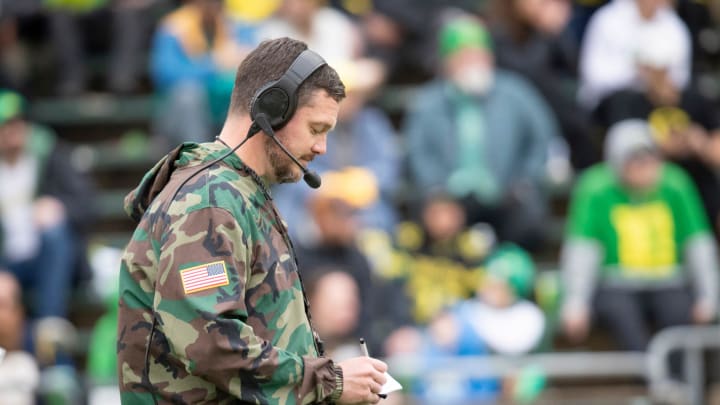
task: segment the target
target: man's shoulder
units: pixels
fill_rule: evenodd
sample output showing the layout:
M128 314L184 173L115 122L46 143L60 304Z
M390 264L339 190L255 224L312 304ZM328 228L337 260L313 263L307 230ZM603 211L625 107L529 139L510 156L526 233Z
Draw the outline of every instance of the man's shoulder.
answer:
M671 162L664 162L662 168L660 180L662 187L666 190L682 194L692 190L695 186L691 178L683 168Z
M264 203L266 199L258 185L250 176L245 176L233 168L223 164L215 164L198 174L195 179L191 179L179 188L171 203L174 209L187 213L202 209L215 208L224 209L234 213L240 208L251 211L256 210ZM179 178L186 178L187 174L178 172ZM195 170L190 168L187 170Z
M447 96L448 81L444 79L434 79L418 86L410 102L414 105L426 105L435 103L439 100L444 100Z
M599 163L586 169L578 178L574 189L576 194L589 194L596 195L604 193L613 189L617 186L617 178L612 168L606 163Z
M495 81L493 91L498 95L502 95L506 97L512 97L521 102L525 102L530 97L541 99L537 90L533 84L526 78L520 74L507 69L497 68L495 74Z

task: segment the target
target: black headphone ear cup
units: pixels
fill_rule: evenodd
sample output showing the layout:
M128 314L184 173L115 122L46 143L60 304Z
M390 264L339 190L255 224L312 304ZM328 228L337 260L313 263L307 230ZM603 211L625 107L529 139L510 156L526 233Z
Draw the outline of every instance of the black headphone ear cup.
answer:
M298 91L303 82L314 72L326 63L319 55L309 50L305 50L296 58L280 79L262 86L255 94L251 101L250 110L251 118L255 121L258 114L263 112L274 130L280 129L290 121L296 110L298 102Z
M253 99L251 107L251 116L253 119L260 113L264 113L269 120L273 128L280 127L287 123L288 119L292 114L290 110L291 106L295 104L289 95L281 87L275 87L276 83L271 83L260 89L257 94Z

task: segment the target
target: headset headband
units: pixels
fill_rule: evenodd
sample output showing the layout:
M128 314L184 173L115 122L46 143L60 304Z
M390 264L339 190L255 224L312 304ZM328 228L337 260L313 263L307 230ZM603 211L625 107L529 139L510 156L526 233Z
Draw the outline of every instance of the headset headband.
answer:
M258 113L264 113L268 118L273 129L277 130L283 127L293 116L297 107L298 99L298 91L303 82L318 69L326 64L325 60L312 50L307 49L300 53L287 70L280 78L261 87L256 93L251 102L250 114L254 121Z

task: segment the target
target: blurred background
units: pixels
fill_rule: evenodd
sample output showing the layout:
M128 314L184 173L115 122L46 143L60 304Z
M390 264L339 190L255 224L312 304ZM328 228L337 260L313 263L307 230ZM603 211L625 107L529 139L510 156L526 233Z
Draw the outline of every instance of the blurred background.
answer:
M317 328L335 360L359 354L358 338L366 338L371 355L385 359L404 388L382 404L652 404L720 404L717 241L720 227L720 0L0 0L0 349L0 404L117 404L116 310L119 257L135 226L122 210L123 198L159 158L180 142L212 141L225 117L236 69L246 54L263 39L290 36L305 41L338 71L347 88L337 127L328 139L329 154L316 159L312 166L323 176L323 186L315 191L299 183L273 189L274 200L293 231Z

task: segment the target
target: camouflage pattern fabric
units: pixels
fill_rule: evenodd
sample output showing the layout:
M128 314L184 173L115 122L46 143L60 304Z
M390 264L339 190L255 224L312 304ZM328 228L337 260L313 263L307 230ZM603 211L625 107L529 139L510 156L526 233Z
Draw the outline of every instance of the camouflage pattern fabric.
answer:
M153 392L159 403L284 404L325 403L335 388L334 366L331 360L319 356L306 307L300 279L284 226L260 179L234 154L196 175L180 187L181 183L200 167L227 152L228 148L214 143L182 145L159 162L125 199L126 211L141 219L123 255L121 269L117 352L122 403L127 404L153 404ZM144 357L154 316L157 323L149 351L149 383L143 381Z

